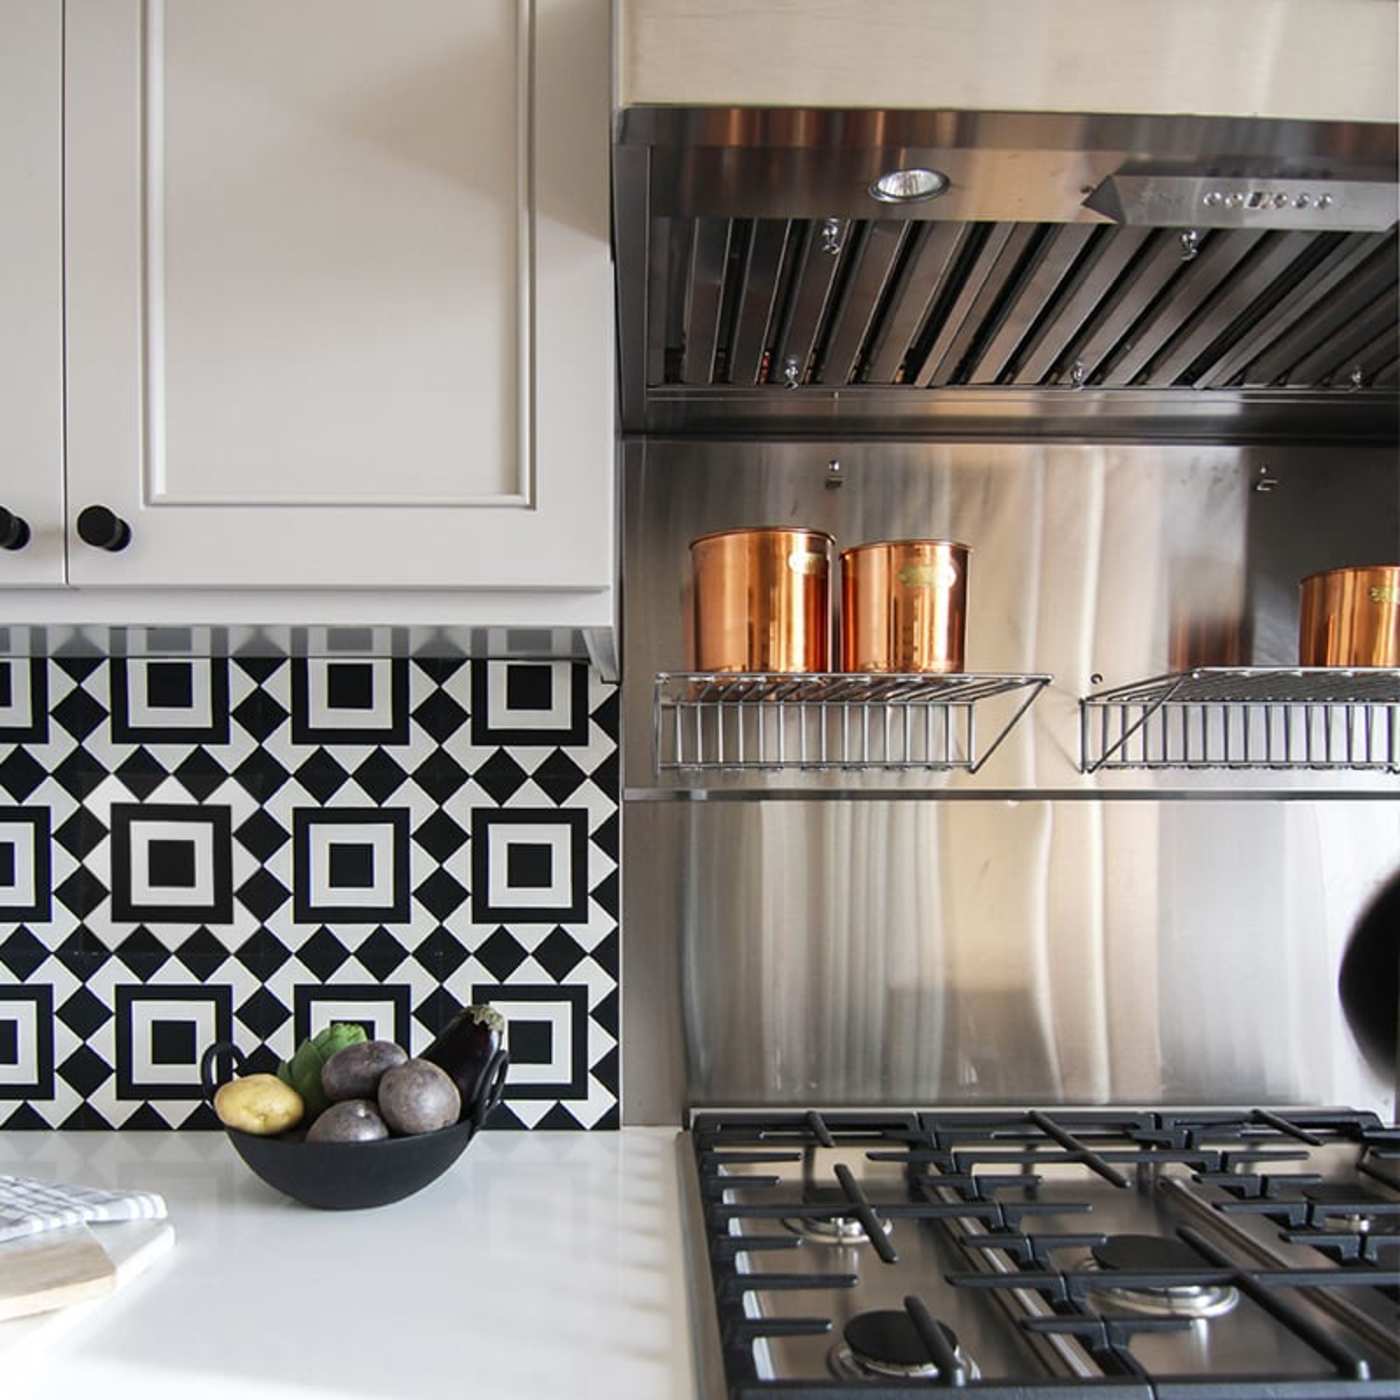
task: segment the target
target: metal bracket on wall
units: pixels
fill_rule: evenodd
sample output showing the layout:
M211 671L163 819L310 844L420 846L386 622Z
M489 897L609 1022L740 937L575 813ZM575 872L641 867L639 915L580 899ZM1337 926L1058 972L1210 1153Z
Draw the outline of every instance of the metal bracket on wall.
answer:
M617 635L614 628L590 628L583 630L583 638L589 660L603 682L616 685L621 677L617 645Z

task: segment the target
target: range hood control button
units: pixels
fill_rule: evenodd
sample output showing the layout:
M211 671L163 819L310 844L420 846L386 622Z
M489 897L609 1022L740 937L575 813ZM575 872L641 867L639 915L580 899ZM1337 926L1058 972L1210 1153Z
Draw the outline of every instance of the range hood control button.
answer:
M1315 232L1330 227L1341 233L1394 230L1397 186L1394 180L1330 178L1324 175L1205 174L1201 175L1126 171L1110 175L1085 198L1083 206L1120 225L1154 228L1189 226L1194 217L1209 228L1292 229Z

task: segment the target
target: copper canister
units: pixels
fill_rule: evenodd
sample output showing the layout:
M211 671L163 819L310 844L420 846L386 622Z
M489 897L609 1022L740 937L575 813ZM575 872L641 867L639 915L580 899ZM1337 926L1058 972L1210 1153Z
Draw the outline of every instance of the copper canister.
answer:
M1302 666L1345 667L1400 667L1400 564L1336 568L1308 576L1301 581L1299 660Z
M834 540L822 531L797 527L762 527L730 530L707 535L692 542L693 586L693 666L701 672L822 672L831 669L831 569Z
M874 541L842 552L842 621L841 666L847 672L906 672L949 673L964 670L969 547L953 541L937 540Z

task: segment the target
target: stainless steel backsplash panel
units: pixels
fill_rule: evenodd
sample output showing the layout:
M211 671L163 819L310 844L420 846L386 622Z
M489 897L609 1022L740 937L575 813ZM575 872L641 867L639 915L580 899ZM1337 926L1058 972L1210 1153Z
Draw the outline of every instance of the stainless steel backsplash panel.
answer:
M1350 1103L1389 1112L1394 1084L1365 1066L1344 1023L1334 986L1347 933L1370 893L1400 860L1400 806L1345 803L860 803L725 803L663 809L683 829L684 875L676 902L690 1103ZM647 866L634 831L631 863Z
M674 1121L685 1104L1051 1102L1344 1102L1394 1112L1394 1077L1364 1064L1341 1017L1335 977L1347 934L1374 891L1400 864L1400 781L1392 775L1292 773L1078 773L1077 699L1099 674L1105 687L1190 664L1293 664L1298 578L1313 570L1400 554L1400 474L1393 449L1044 446L1007 444L647 442L626 449L624 542L625 955L628 961L626 1115L630 1121ZM830 529L842 546L880 537L945 534L973 544L968 664L979 670L1049 670L1056 682L980 774L735 776L711 785L728 799L780 794L788 800L678 801L652 770L651 683L656 670L682 668L686 542L726 525L790 522ZM884 800L890 787L937 790L941 800ZM846 485L828 489L826 462L835 457ZM843 784L864 800L829 800Z

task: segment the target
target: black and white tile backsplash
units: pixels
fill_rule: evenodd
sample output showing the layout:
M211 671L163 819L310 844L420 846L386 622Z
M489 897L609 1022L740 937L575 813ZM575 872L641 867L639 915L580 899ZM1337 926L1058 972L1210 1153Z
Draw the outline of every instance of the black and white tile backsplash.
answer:
M463 1002L490 1000L509 1018L513 1073L497 1126L604 1127L618 1123L618 794L616 690L577 661L506 662L344 653L305 656L81 655L0 660L0 1127L212 1127L197 1087L197 1059L211 1040L232 1039L264 1070L330 1019L350 1020L419 1051Z

